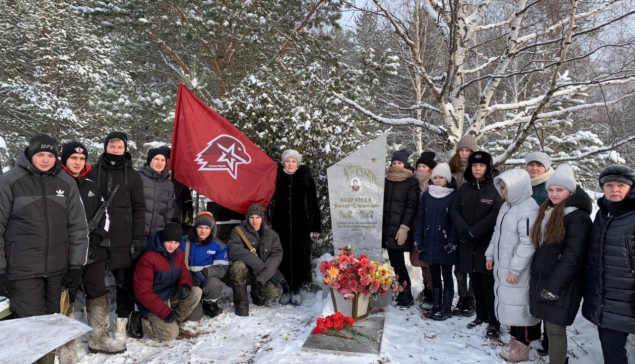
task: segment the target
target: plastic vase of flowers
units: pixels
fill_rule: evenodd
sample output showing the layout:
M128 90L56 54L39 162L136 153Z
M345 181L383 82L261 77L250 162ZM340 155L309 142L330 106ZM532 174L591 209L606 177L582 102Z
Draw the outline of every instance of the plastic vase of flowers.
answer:
M365 254L355 258L353 248L349 245L339 249L336 257L328 261L322 261L319 266L320 271L323 275L323 283L329 286L335 310L356 320L364 319L368 316L370 301L385 296L390 290L393 294L404 289L398 285L398 278L389 264L370 260Z

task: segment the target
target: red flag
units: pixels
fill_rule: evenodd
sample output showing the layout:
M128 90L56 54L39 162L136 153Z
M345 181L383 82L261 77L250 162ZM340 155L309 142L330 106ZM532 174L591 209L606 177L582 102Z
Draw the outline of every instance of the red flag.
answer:
M206 105L183 85L179 83L170 164L170 169L175 170L177 180L225 207L244 214L252 203L258 203L266 207L274 193L276 181L277 164L233 125Z

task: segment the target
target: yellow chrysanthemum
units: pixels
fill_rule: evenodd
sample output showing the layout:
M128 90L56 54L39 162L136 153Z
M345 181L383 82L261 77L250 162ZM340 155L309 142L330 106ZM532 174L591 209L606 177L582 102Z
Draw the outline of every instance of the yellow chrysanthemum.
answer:
M339 274L339 270L335 267L333 266L328 269L326 273L327 273L330 278L336 278Z

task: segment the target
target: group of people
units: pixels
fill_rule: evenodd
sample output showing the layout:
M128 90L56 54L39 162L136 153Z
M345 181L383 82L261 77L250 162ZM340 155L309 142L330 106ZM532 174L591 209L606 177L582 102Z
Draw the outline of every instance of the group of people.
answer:
M20 154L16 166L0 176L0 250L0 296L8 296L13 319L61 312L61 297L68 291L70 306L64 314L73 316L75 298L80 289L84 294L88 324L92 327L88 341L88 351L110 354L125 352L127 336L139 338L146 334L169 341L179 336L179 324L187 320L199 320L204 314L214 317L223 312L217 302L225 283L233 289L236 315L249 315L247 287L251 286L252 304L263 305L279 298L281 304L302 304L301 285L311 281L311 237L320 236L321 220L314 181L308 167L301 164L301 155L292 149L284 152L279 170L275 195L269 211L257 203L250 206L244 221L235 227L227 243L216 239L217 227L213 214L204 211L193 217L191 190L173 178L168 168L170 147L150 148L145 165L134 170L126 133L112 132L104 140L104 151L92 166L88 164L88 150L80 142L70 142L60 147L55 139L45 134L37 134L30 139L28 147ZM116 284L115 323L111 337L109 317L111 304L105 278L108 271L112 273ZM59 362L65 364L78 362L74 341L60 348ZM56 354L52 351L37 362L54 363ZM272 215L275 231L267 222L267 214Z
M126 336L139 338L146 334L165 341L178 337L180 322L218 316L223 310L217 303L225 284L232 288L235 314L249 316L249 294L254 305L265 305L275 300L282 304L302 304L301 285L311 281L311 243L322 231L315 181L296 150L283 151L275 192L268 210L258 204L250 205L243 221L234 228L226 242L217 238L218 227L213 215L205 210L194 217L189 189L174 179L168 170L170 148L152 148L143 167L134 170L125 133L113 132L104 139L104 151L93 166L87 164L88 150L79 142L69 142L60 149L55 138L37 133L18 158L16 167L0 176L0 279L0 295L9 297L14 318L60 313L60 299L66 289L72 302L66 314L71 315L79 288L85 294L87 319L91 328L88 351L112 354L126 351ZM395 151L386 175L382 241L403 289L396 298L396 306L411 307L414 303L404 252L411 252L411 264L421 267L425 287L422 296L427 317L441 321L456 315L477 317L467 325L470 329L487 323L486 337L499 338L501 325L509 326L512 339L500 356L511 362L529 360L529 342L541 338L541 319L545 326L541 353L550 355L550 363L568 363L566 326L572 325L584 296L582 315L597 326L606 363L627 363L625 344L629 333L635 333L635 171L624 166L606 166L598 177L604 196L598 200L599 211L591 222L592 200L577 184L573 169L567 163L552 169L550 157L541 152L527 154L525 168L498 173L493 167L492 155L478 149L474 136L466 135L457 143L457 151L448 163L437 163L433 152L423 152L411 168L408 151ZM112 338L109 327L110 300L104 277L109 270L116 281L116 318ZM77 362L73 342L60 349L60 363ZM51 364L56 356L51 352L40 361ZM459 299L453 308L455 274Z
M549 363L568 363L566 327L571 325L576 317L583 298L582 315L597 326L605 363L628 364L625 344L629 333L635 333L635 198L635 170L622 165L611 165L601 171L598 180L604 196L598 200L599 210L592 221L592 199L576 182L573 168L565 163L554 169L549 156L541 152L530 153L525 158L525 167L499 173L493 166L492 155L478 149L474 136L466 135L458 142L456 153L448 163L436 163L434 152L423 152L413 168L408 162L409 152L395 151L386 177L382 241L401 284L406 287L397 297L397 306L409 307L414 304L403 252L410 251L412 265L421 267L425 287L421 296L426 317L443 322L455 315L477 317L466 326L471 329L487 323L487 338L499 338L502 324L509 327L511 339L500 355L509 362L529 361L529 343L541 338L541 321L544 326L544 335L539 354L550 356ZM453 266L458 288L459 299L453 310L452 305L454 294Z

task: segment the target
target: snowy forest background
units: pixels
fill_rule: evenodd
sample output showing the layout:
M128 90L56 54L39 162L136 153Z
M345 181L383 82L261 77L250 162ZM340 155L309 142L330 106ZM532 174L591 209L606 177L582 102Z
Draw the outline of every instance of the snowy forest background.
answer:
M462 134L475 133L482 148L492 153L500 170L518 166L528 151L543 150L559 162L571 161L588 188L596 188L595 177L605 165L618 162L632 165L635 160L635 99L635 4L629 0L331 0L216 0L208 1L164 0L60 1L4 0L0 4L0 161L4 167L26 147L28 139L36 132L50 133L62 143L78 139L90 148L92 163L103 149L103 137L112 130L127 132L131 152L140 167L150 146L171 142L177 84L181 82L236 126L277 161L285 148L299 149L317 179L325 226L330 226L325 169L374 137L379 132L390 130L391 150L407 149L417 154L424 150L436 151L438 160L447 160Z

